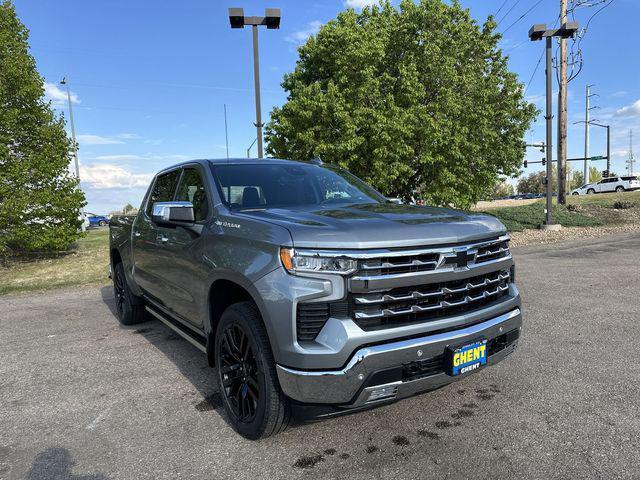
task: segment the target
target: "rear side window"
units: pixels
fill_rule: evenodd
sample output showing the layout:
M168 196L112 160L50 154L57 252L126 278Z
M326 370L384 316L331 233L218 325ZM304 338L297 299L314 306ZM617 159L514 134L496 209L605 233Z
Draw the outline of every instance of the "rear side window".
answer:
M155 182L147 204L146 212L148 216L151 216L153 204L159 202L165 202L172 201L178 178L180 172L179 170L175 170L159 176L158 176Z
M633 181L638 179L638 177L636 176L629 176L620 178L624 181Z
M200 221L205 220L208 214L208 200L202 177L198 170L194 168L186 168L183 172L175 197L175 201L187 201L193 203L195 220Z

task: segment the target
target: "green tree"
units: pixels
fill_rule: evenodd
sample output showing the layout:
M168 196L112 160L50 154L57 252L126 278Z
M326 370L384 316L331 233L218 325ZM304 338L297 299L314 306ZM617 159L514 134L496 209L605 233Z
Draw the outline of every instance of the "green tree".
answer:
M28 31L17 17L14 7L10 1L0 2L0 252L11 250L30 251L63 249L79 237L79 208L85 204L84 194L78 189L77 180L67 171L74 147L65 133L63 120L55 115L49 103L44 100L43 80L36 69L35 61L28 51Z
M491 193L498 176L516 176L523 159L522 138L536 114L536 108L524 100L522 86L515 75L508 70L507 60L498 47L500 37L491 16L481 27L457 1L451 3L440 0L402 1L397 9L387 1L358 13L350 8L325 25L300 48L295 70L285 76L282 86L288 93L287 103L273 110L266 130L267 152L273 156L307 160L318 154L324 161L347 168L390 196L409 197L414 189L419 188L428 202L466 207Z
M585 184L582 170L576 170L570 180L569 185L570 190L578 188ZM594 166L589 166L589 183L596 183L602 180L602 175L600 171Z
M515 194L514 186L506 181L506 179L499 179L495 184L491 197L495 199L506 197Z
M519 194L534 193L546 193L546 186L544 182L546 175L546 170L542 170L540 171L534 172L525 177L520 178L517 185L517 190ZM552 168L552 181L553 191L557 192L557 168L554 164Z

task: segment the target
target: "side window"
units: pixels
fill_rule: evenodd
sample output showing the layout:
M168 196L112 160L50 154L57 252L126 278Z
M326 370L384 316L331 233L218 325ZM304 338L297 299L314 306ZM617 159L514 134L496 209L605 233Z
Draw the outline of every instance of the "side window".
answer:
M175 170L159 176L158 176L155 182L146 207L146 214L151 217L153 204L157 202L165 202L172 201L176 185L180 171L179 170Z
M192 203L194 207L194 215L196 221L201 221L207 218L209 206L206 191L202 178L198 170L193 168L185 168L176 193L175 201L187 201Z

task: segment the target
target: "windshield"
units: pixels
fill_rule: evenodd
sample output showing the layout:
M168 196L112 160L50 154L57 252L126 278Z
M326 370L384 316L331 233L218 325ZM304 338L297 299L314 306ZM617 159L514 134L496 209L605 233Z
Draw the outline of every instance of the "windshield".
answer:
M279 207L359 204L374 204L383 203L387 200L369 186L346 171L338 168L303 164L250 164L214 165L213 170L223 202L232 208L270 208Z

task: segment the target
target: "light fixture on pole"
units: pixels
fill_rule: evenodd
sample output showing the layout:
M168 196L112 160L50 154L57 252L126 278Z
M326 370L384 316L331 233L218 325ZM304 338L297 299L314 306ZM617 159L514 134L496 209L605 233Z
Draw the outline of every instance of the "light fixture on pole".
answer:
M70 87L66 76L60 81L60 85L65 85L67 94L69 114L69 118L72 137L74 152L75 169L76 177L80 182L79 169L79 163L78 159L76 138L72 106ZM85 229L84 219L85 221L84 209L85 208L81 207L80 211L82 219L81 229L83 233Z
M546 212L543 228L552 228L553 223L552 212L552 197L553 193L552 170L552 65L552 38L557 37L566 38L573 37L576 33L578 29L578 22L566 22L558 29L552 29L548 30L546 24L534 24L529 31L529 37L531 41L538 41L546 38L546 112L545 116L546 124Z
M278 29L280 25L281 14L280 9L270 8L265 9L265 17L251 16L244 16L244 12L242 8L229 8L228 12L231 28L242 28L246 25L252 26L253 42L253 54L254 80L256 111L256 121L255 125L257 130L258 158L263 158L263 149L261 111L260 88L259 63L258 26L263 25L270 29Z

